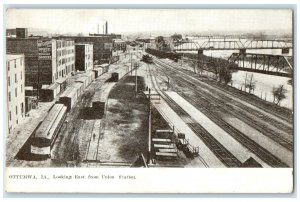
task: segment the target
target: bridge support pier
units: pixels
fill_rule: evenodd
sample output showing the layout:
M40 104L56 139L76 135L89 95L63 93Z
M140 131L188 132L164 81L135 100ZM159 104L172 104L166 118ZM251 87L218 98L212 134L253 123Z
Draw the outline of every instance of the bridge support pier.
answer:
M201 56L203 56L203 50L201 49L198 50L197 59L197 66L198 70L199 70L201 63L200 65Z
M239 49L239 53L246 53L246 49Z
M282 54L288 54L289 52L289 48L283 48L282 50Z

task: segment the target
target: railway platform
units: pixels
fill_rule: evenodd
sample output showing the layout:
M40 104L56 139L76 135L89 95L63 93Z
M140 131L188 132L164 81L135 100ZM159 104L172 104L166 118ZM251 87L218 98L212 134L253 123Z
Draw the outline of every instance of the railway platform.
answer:
M189 164L190 165L185 165L185 167L194 167L195 165L198 167L219 167L217 168L225 167L223 164L210 150L198 137L181 118L181 117L177 115L171 107L162 99L160 99L159 103L157 100L151 101L151 103L168 123L170 125L175 126L177 133L184 133L187 140L188 139L194 147L198 147L199 145L199 157L193 159Z
M26 142L33 132L37 127L41 121L45 118L48 113L48 110L51 108L55 101L51 101L53 102L39 103L38 109L34 109L29 112L29 116L24 119L22 123L21 123L15 128L11 134L7 134L6 139L6 166L10 167L15 166L19 166L17 165L23 162L19 161L18 162L14 160L19 151Z
M251 157L255 159L258 162L264 167L270 167L265 163L261 160L261 159L251 152L232 137L220 127L212 121L196 108L191 104L175 92L166 92L168 95L170 97L181 107L196 121L201 125L218 141L236 157L239 161L244 162Z

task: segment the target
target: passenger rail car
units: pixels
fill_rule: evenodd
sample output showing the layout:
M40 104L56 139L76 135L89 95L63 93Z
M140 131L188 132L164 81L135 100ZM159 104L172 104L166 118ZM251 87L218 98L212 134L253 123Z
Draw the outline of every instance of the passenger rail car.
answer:
M66 117L67 113L67 107L66 107L62 104L55 104L52 108L39 127L36 131L31 140L31 147L30 149L32 154L43 156L51 157L51 150L56 138L59 131Z

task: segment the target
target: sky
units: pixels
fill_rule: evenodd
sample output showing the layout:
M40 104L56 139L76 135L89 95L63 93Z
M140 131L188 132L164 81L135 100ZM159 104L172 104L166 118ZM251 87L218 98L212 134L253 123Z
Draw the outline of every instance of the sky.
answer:
M270 34L274 33L279 30L292 34L292 11L287 9L263 9L259 10L255 9L187 9L8 9L6 13L6 28L10 28L23 27L45 29L57 33L96 33L98 24L100 25L100 33L103 32L103 24L108 20L108 29L109 33L117 33L121 34L128 33L155 33L159 32L174 33L182 33L195 32L199 33L216 32L231 32L240 31L249 33L250 32L264 31Z

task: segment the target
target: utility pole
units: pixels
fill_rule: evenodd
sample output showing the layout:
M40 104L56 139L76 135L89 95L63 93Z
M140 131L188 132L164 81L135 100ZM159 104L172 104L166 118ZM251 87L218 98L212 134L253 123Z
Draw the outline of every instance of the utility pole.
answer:
M148 143L148 153L147 164L151 163L150 162L151 156L151 129L152 131L151 126L151 90L149 87L149 111L148 120L149 118L148 123L148 138L149 136Z
M131 76L132 74L132 53L130 53L131 61Z
M138 64L137 62L135 65L135 98L137 95L137 84L138 86L137 81L137 69L139 65Z
M244 87L245 85L244 90L246 92L247 79L247 74L246 72Z

